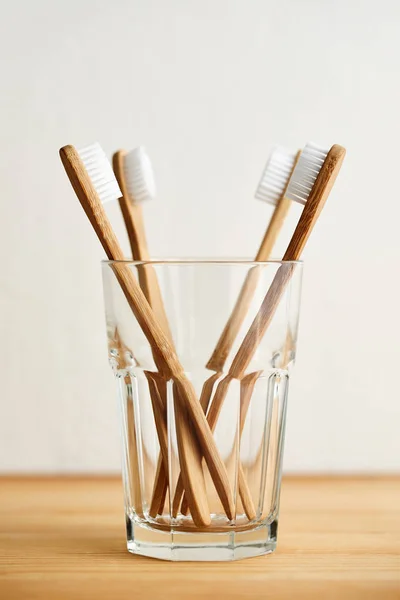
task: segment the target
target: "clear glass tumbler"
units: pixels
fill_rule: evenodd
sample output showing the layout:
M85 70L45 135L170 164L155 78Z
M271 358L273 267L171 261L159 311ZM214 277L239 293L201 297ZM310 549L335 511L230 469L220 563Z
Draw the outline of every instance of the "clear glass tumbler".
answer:
M169 337L180 362L185 380L194 390L203 428L212 441L206 448L176 380L162 373L157 357L133 314L115 275L116 264L111 261L102 262L110 364L116 377L122 417L123 472L128 550L133 553L169 560L228 561L272 552L276 547L282 460L289 376L295 357L301 286L302 263L273 261L261 263L233 260L176 260L123 263L137 278L160 324Z

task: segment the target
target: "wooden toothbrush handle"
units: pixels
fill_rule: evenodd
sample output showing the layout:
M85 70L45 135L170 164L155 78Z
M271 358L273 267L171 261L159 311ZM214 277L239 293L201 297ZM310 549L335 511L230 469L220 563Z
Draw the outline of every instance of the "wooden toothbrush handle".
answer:
M147 264L138 266L138 272L139 282L144 293L157 318L158 321L169 340L173 343L173 339L165 309L161 293L155 268L150 264Z
M119 199L119 203L129 240L133 260L146 262L150 260L144 225L143 213L141 204L131 201L124 172L124 158L126 153L123 149L114 153L112 161L114 173L118 182L122 195ZM172 337L156 273L152 265L137 265L139 284L156 317L164 332L173 344ZM163 512L168 482L168 456L161 455L158 460L158 464L155 478L149 512L150 516L154 518ZM152 401L154 415L160 442L160 451L162 447L159 428L164 425L157 422L161 418L164 423L164 417L161 416L154 399L157 394L157 382L149 379L149 390ZM165 464L159 464L162 459Z
M256 290L261 272L256 266L248 272L236 303L213 352L209 360L205 367L216 372L222 371L226 361L245 318ZM263 262L268 260L292 202L285 197L286 188L281 197L277 203L262 241L255 258L255 262ZM291 172L293 172L301 152L298 152Z
M126 151L120 150L113 154L113 169L122 193L122 197L118 200L125 223L129 239L133 259L137 261L149 261L150 257L145 232L142 207L140 204L130 201L130 196L126 184L126 180L124 175L123 162ZM150 264L146 265L138 266L138 272L139 282L145 296L153 310L159 323L170 340L172 341L172 337L156 273L154 267Z
M187 414L187 410L184 402L180 396L176 384L174 384L175 421L180 423L176 426L177 440L182 476L192 515L194 524L200 527L211 525L211 518L208 503L202 464L202 453L195 432L192 430L193 426ZM158 374L154 374L150 372L145 372L149 385L150 393L163 464L164 472L168 473L169 454L168 449L168 434L166 420L166 389L163 399L160 391L164 383ZM191 472L187 473L189 467Z
M291 263L287 263L280 266L256 316L253 321L239 349L234 358L229 371L229 378L241 379L245 374L246 370L274 315L283 294L295 268L295 264Z
M182 396L182 387L176 382L174 382L173 390L174 400L175 423L179 422L180 426L176 426L176 432L181 472L183 484L188 501L194 524L199 527L211 524L211 517L208 503L206 487L202 464L202 450L198 442L187 407ZM187 472L190 467L191 473Z
M180 480L182 487L186 492L194 524L199 527L207 526L211 524L210 512L207 500L207 496L202 463L202 451L200 447L184 401L183 401L179 385L175 382L173 387L176 430L178 449L181 469ZM150 516L154 517L161 512L164 504L165 497L163 493L165 483L168 479L168 436L166 422L166 403L159 393L160 384L158 382L159 374L145 372L148 380L153 407L153 411L159 440L162 459L162 465L158 464L150 510ZM190 466L191 472L186 471ZM189 452L190 456L186 456Z
M193 520L196 525L203 526L210 523L210 515L208 506L204 478L201 463L201 454L198 450L198 443L195 435L188 424L186 408L181 406L182 402L175 398L176 426L182 478L190 504ZM117 151L113 157L113 168L121 190L122 196L119 201L131 245L132 255L135 260L149 261L150 257L147 244L143 219L142 207L131 199L127 187L123 169L124 151ZM172 338L155 270L151 264L138 265L139 283L162 328L172 342ZM167 449L163 449L164 438L159 435L166 427L165 422L159 423L162 414L157 407L157 402L153 402L153 411L159 437L161 453L163 457L164 467L158 467L154 485L153 496L150 509L152 514L162 512L164 503L163 490L163 480L168 480L168 454ZM151 398L157 394L157 383L148 375ZM195 461L189 461L186 456L188 449ZM175 385L174 386L174 396L179 396ZM160 506L156 504L159 497Z
M121 286L129 304L153 351L161 363L165 374L177 376L183 373L183 369L167 337L156 320L154 314L129 266L125 263L123 252L96 192L75 148L71 146L66 146L59 151L65 169L76 194L104 249L109 260L114 261L121 261L113 263L113 270Z
M185 375L176 355L173 351L168 339L159 327L158 335L163 337L163 346L159 349L153 347L153 353L160 352L159 356L168 360L167 366L171 373L173 379L181 388L181 401L186 403L185 410L181 412L182 419L176 419L176 429L182 441L179 447L179 457L181 465L181 469L185 471L186 479L191 478L198 480L197 476L198 470L198 459L194 445L189 445L183 452L183 446L188 438L186 432L187 428L186 415L188 415L192 421L217 492L220 498L229 519L234 519L235 506L227 472L217 448L211 431L196 395L192 385ZM124 263L115 263L114 267L117 271L117 276L121 286L131 306L134 299L129 295L130 289L125 279L127 273L131 275L140 293L142 294L138 283ZM206 504L207 498L202 496L204 488L200 485L197 490L197 503ZM151 331L147 322L143 328L144 333ZM194 489L196 484L192 483L190 488ZM173 359L169 358L172 352ZM164 352L167 347L168 353ZM121 273L121 264L123 268Z
M234 378L241 379L247 368L273 317L288 283L295 269L295 263L291 262L299 259L314 226L327 199L339 172L345 155L345 149L338 145L334 145L329 152L315 182L284 256L283 261L276 274L256 316L239 349L236 354L229 371L229 375Z
M282 260L285 261L291 261L299 259L317 220L322 210L334 184L343 162L346 152L345 148L339 145L333 145L328 154L314 184L304 209Z
M251 397L256 381L262 372L258 371L245 376L241 382L240 393L240 408L239 441L241 437ZM240 496L244 510L249 520L256 518L256 512L250 490L247 483L239 457L238 483ZM217 400L212 402L213 409L208 412L207 419L212 431L215 429L219 414L219 410L215 411L216 407L222 408L222 402L218 403L218 397L221 397L221 391L224 399L231 379L224 377L222 386L218 386L216 394ZM180 475L176 488L173 504L174 509L173 516L176 516L180 506L181 513L184 515L188 513L189 508L186 496L183 496L183 487ZM203 387L200 403L205 413L207 413L208 406L213 387L220 374L215 374L207 379Z
M323 207L339 172L346 153L345 148L335 144L330 150L318 175L284 256L283 262L277 271L263 302L237 352L226 377L219 382L207 416L211 430L215 426L228 390L231 379L242 380L249 365L273 317L288 283L296 267L296 263L291 261L298 260Z
M270 220L266 231L255 259L256 262L263 262L268 260L270 256L289 210L292 204L292 201L284 196L283 195L276 205Z
M184 496L184 488L182 478L182 474L180 474L177 481L175 492L172 504L172 516L175 518L180 510L183 515L187 515L189 511L189 508L187 500ZM207 414L208 405L211 398L213 388L215 383L220 376L220 373L214 373L204 382L201 393L199 402L204 414ZM155 490L159 484L157 481L155 484ZM159 475L162 477L162 473Z
M160 450L165 472L168 473L168 437L166 411L166 383L159 374L145 371L145 375L147 379L148 383L153 412L157 434L159 440Z
M229 518L233 518L235 508L232 491L229 484L228 474L217 448L205 416L198 401L193 387L185 375L184 370L168 338L157 321L152 310L143 293L138 282L125 262L123 253L103 207L76 149L72 146L66 146L60 150L60 156L67 174L78 198L109 259L114 261L113 269L129 304L158 361L162 366L164 371L163 375L167 378L172 377L179 387L182 403L184 403L195 429L216 488ZM196 456L191 455L190 448L183 456L184 460L193 461L195 471ZM190 473L190 463L184 467Z
M129 455L128 466L129 469L128 474L132 498L133 507L135 512L139 517L143 518L144 515L142 501L142 491L140 477L140 470L136 432L135 422L137 421L137 416L135 415L134 402L132 396L129 394L126 401L126 441ZM130 383L129 377L125 377L125 381L127 385Z
M150 259L146 238L143 220L142 208L141 204L135 203L130 201L130 196L127 188L123 165L124 158L127 153L123 149L115 152L112 159L113 169L121 191L122 195L119 201L121 210L125 223L132 252L132 256L134 260L146 261Z
M256 290L261 272L259 268L256 266L248 272L236 303L206 367L219 373L223 370L226 361L245 318ZM263 262L268 260L292 202L285 197L286 188L275 208L272 216L256 256L255 262ZM245 511L249 519L253 518L254 508L242 467L239 472L239 490ZM221 381L222 385L218 386L208 419L212 430L215 425L228 388ZM205 400L208 407L213 387L208 386L205 393L209 395ZM299 151L294 162L292 173L302 152Z
M166 470L165 472L164 462L161 453L160 453L158 458L157 467L154 480L154 484L152 494L149 511L149 517L156 518L158 514L162 514L165 503L168 487L168 478Z
M138 442L136 432L137 417L132 392L131 380L129 375L124 375L124 381L126 392L126 398L123 411L124 419L124 434L126 441L128 459L127 464L129 484L132 505L135 512L139 517L143 518L144 514L142 500L142 486L140 478L140 469L138 449ZM124 345L118 330L116 327L114 334L112 345L118 349L119 358L118 359L118 368L128 370L131 365L126 359L127 353L133 356L132 351Z
M217 372L222 372L223 368L247 313L259 281L260 271L260 267L255 266L248 271L244 282L232 312L226 324L211 356L206 365L207 369Z

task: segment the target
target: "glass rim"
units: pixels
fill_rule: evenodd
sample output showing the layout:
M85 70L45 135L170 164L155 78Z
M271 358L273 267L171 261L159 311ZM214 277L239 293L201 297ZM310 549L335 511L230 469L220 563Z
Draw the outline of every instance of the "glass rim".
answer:
M137 266L146 265L214 265L243 265L252 266L286 264L299 265L303 265L303 260L295 260L269 259L265 261L257 261L253 259L243 258L228 257L226 258L156 258L145 260L135 260L131 259L111 260L105 259L101 261L101 265L125 264Z

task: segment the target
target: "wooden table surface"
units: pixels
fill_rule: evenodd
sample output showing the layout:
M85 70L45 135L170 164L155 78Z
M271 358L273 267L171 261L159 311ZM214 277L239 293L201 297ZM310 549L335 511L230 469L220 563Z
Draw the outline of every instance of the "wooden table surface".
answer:
M231 563L170 563L131 555L126 551L121 482L115 478L0 478L0 600L27 599L55 600L118 599L160 599L247 598L343 599L352 598L400 599L400 477L366 478L289 477L284 479L277 552L272 555Z

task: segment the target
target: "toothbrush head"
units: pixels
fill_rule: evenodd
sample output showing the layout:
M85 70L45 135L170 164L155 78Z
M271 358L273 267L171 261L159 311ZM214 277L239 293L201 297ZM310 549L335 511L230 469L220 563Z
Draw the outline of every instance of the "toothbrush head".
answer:
M313 143L308 142L301 153L288 185L286 193L286 197L302 204L306 204L314 185L318 175L329 153L329 149L324 149Z
M263 172L255 194L255 198L272 204L276 205L281 198L286 194L286 189L294 167L297 153L289 151L281 147L276 147L272 152Z
M129 195L129 200L134 204L139 204L148 200L154 199L156 195L156 188L154 175L152 165L149 157L144 148L140 146L123 155L123 171L126 188Z
M95 143L77 151L79 156L96 191L100 199L102 204L115 200L121 197L122 195L110 163L99 143Z

